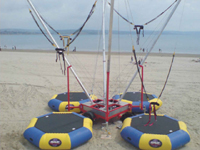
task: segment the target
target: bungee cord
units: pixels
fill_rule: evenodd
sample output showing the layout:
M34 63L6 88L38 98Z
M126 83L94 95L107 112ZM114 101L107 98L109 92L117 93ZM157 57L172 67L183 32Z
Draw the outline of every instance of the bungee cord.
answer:
M177 1L178 0L175 0L171 5L157 16L151 20L145 23L144 25L146 25L152 22L158 18L162 15L174 5Z
M46 25L50 26L48 27L50 28L56 33L59 35L62 35L52 27L43 17L39 14L41 18L46 24Z
M96 4L98 0L96 0L92 7L92 8L87 18L83 24L80 28L70 35L70 36L75 35L73 39L65 46L68 47L71 45L81 32L85 25L91 17L94 12L94 10L96 6Z
M55 47L55 45L48 37L44 32L38 23L31 10L29 8L29 11L33 19L38 27L42 33L51 44L52 45Z
M154 26L154 28L151 33L150 33L142 44L143 45L140 44L139 46L141 51L142 49L146 50L147 53L148 51L148 49L149 47L155 39L156 35L158 34L157 31L160 30L161 24L163 22L164 18L162 18L158 24L156 25L158 26ZM166 13L165 15L167 15Z
M149 21L143 24L143 25L147 25L152 22L154 21L161 16L169 9L178 1L176 0L171 4L171 5L157 16ZM121 18L127 22L132 25L136 25L124 17L115 9L114 8L114 12L118 14ZM109 1L108 4L110 5Z
M60 62L60 55L62 55L62 57L64 57L64 51L65 51L64 49L67 48L68 48L69 51L69 45L72 44L81 32L87 22L90 18L94 12L94 9L98 0L96 0L92 7L92 8L86 20L80 28L70 35L72 35L76 34L75 37L71 40L70 36L63 36L50 25L39 13L39 15L42 20L46 25L59 35L60 35L61 39L61 41L62 39L64 44L64 39L64 38L68 37L68 42L66 46L64 45L62 46L65 48L63 49L58 49L60 50L56 49L57 52L56 57L56 63L58 59ZM31 15L36 24L42 33L51 44L51 46L52 44L55 48L56 46L49 38L42 29L38 23L31 10L29 9ZM60 63L61 69L65 76L66 69L65 60L64 58L63 58L64 68L63 70L62 68L61 61Z
M123 79L121 77L121 71L122 73L129 65L125 65L127 66L123 67L122 72L121 69L119 64L119 71L118 76L113 80L118 82L113 82L115 83L114 85L115 89L113 90L112 95L118 90L116 89L120 90L120 84L121 80L125 81L126 82L127 82L129 77L131 76L131 73L126 74L130 76L126 76L126 79ZM120 44L119 29L120 31L119 26L119 15L118 18L118 54L119 58L117 59L119 59L118 63L120 64L120 55L121 57L120 52ZM127 12L127 17L129 18L128 8L127 7L129 6L128 1L125 0L125 4ZM131 38L132 45L134 42L131 32L131 27L129 23L130 34ZM133 65L131 65L131 69L129 69L129 72L131 72L133 68ZM133 16L132 19L133 21ZM123 75L122 77L124 77Z
M130 12L128 12L128 7L129 5L130 6L128 2L128 0L125 0L126 11L128 19L129 19L129 13L131 14L132 20L133 22L133 17L131 12L130 7L129 8ZM131 24L129 24L129 30L131 38L132 46L134 42L133 37L131 33L132 29L131 28Z
M96 6L96 4L98 0L96 0L92 7L92 9L91 9L87 18L81 27L74 32L69 36L70 40L64 48L66 48L70 46L75 40L79 35L83 29L85 25L91 17L94 12L94 10ZM42 33L53 46L55 47L54 43L50 40L44 32L39 25L37 21L32 13L33 12L29 9L32 16L36 24ZM39 14L41 18L44 22L45 24L49 26L49 28L50 28L56 33L62 37L62 36L59 32L54 29L43 17ZM72 36L75 35L73 39L70 38L70 36ZM61 40L65 40L62 38L61 38Z
M96 82L95 81L96 77L95 79L97 71L97 69L98 62L99 54L100 45L101 37L102 37L100 33L99 41L98 48L98 50L96 55L96 59L94 60L96 60L95 64L94 69L95 70L93 76L92 88L91 91L93 95L93 92L95 85ZM102 22L102 24L103 24L103 23ZM102 30L101 29L101 31L102 31Z
M119 80L120 81L120 84L123 84L121 82L126 83L128 83L129 80L132 75L132 70L133 72L134 65L128 65L129 63L128 61L128 64L123 67L123 68L120 72L118 76L113 79L113 81L115 81ZM119 87L119 83L117 86L117 82L113 82L116 83L112 86L114 87L115 87L115 88L111 94L112 95L113 95L117 92L117 88L119 88L118 85ZM127 74L125 75L127 76L121 76L125 70L128 70ZM129 67L131 68L128 68Z
M175 0L173 3L162 12L154 18L147 22L141 25L136 25L132 22L127 19L123 16L115 9L114 10L115 13L119 15L117 16L119 16L125 21L131 25L134 25L134 29L136 30L137 38L137 45L139 45L140 33L141 29L143 32L143 38L144 36L144 25L147 25L152 22L159 18L161 16L173 6L177 1L178 0ZM110 5L109 1L108 4Z
M124 17L114 8L115 13L116 13L124 20L130 24L133 25L135 24L133 23ZM109 2L107 3L110 5L111 5Z
M168 73L166 80L160 94L158 98L159 99L162 95L163 92L165 88L170 74L172 66L174 61L175 53L173 53L173 55L170 67Z
M87 87L91 88L92 87L91 92L92 95L93 93L93 89L94 87L93 82L95 82L94 80L94 76L93 78L92 75L88 70L88 68L84 65L83 64L80 60L81 59L76 59L78 58L74 56L76 55L72 53L71 55L70 53L70 55L73 60L73 66L76 66L77 70L81 70L82 73L80 74L84 74L85 77L88 81L85 80L85 82L87 82L91 84L91 87L89 86ZM95 84L99 86L94 86L98 88L95 88L98 93L100 94L101 92L100 93L101 89L100 86L96 83Z
M121 52L120 45L120 33L119 35L120 28L119 19L119 15L118 18L118 67L119 65L118 71L119 77L117 81L118 81L118 93L120 93L120 76L121 78L120 73L120 69L121 71L120 64L120 55L121 57L120 52ZM118 2L118 10L119 8L119 0Z
M177 44L177 40L176 39L174 51L172 58L171 64L169 69L167 77L163 87L159 96L158 99L161 97L164 90L168 81L169 76L171 72L171 70L174 60L175 56L175 52ZM183 9L182 10L181 17L179 23L178 29L180 32L181 21L182 23L183 14L185 6L185 0L184 2Z

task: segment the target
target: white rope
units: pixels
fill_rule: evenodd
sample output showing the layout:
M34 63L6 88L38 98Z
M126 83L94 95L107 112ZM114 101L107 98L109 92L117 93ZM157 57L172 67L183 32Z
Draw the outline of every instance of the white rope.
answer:
M98 63L99 54L100 46L101 38L101 34L99 38L98 51L96 55L96 60L95 64L94 69L93 79L91 92L93 93L93 92L95 85L96 81L95 83L96 79L95 81L96 77L96 75ZM99 36L99 31L98 34ZM100 87L99 85L98 87ZM102 30L101 29L101 31L102 31Z
M181 26L183 19L183 13L185 9L185 0L184 1L184 2L181 15L179 23L178 31L180 32ZM175 53L177 46L178 42L178 38L176 38L175 46L174 51Z

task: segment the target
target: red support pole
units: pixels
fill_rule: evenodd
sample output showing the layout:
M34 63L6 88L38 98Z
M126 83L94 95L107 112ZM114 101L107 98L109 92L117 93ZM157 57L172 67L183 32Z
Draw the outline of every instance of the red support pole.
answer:
M106 120L108 123L109 109L109 78L110 72L107 72L107 93L106 98L107 102L106 115Z
M138 65L142 68L142 77L141 90L141 108L139 109L143 110L143 66L142 65Z
M71 65L67 67L67 83L68 97L68 111L70 111L70 95L69 82L69 68L72 67Z

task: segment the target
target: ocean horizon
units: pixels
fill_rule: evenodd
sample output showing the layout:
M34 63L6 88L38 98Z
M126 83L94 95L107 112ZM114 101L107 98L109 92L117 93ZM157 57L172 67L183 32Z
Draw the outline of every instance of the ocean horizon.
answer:
M159 48L162 53L173 53L173 52L185 54L200 54L200 41L199 43L200 35L196 32L185 32L169 31L165 31L160 37L151 52L159 52ZM16 46L16 49L24 49L49 50L53 50L55 49L46 39L43 34L18 34L0 34L0 45L2 49L12 49ZM112 40L112 51L117 52L132 52L132 45L134 45L136 52L143 51L149 51L153 42L155 41L156 37L156 33L153 34L149 31L145 31L144 38L141 33L140 36L139 45L136 44L137 37L134 32L134 34L130 34L129 35L127 31L123 31L119 34L116 33L118 32L114 32ZM71 51L76 47L76 51L87 51L91 52L96 51L102 51L102 38L101 34L97 34L97 31L93 31L89 30L91 31L86 31L79 35L75 41L69 46ZM53 36L57 42L60 47L63 47L63 43L58 35L53 34ZM106 34L106 50L108 46L108 34ZM27 32L24 29L23 32Z

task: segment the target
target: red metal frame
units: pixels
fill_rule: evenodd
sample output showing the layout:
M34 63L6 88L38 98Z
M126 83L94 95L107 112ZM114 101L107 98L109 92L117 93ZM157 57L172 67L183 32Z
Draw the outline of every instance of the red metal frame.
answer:
M68 97L68 110L69 112L71 108L79 108L79 106L70 106L70 90L69 86L70 88L69 83L69 68L73 67L71 65L67 67L67 83Z
M107 97L106 95L107 102L106 115L105 119L107 123L109 120L108 118L109 114L109 109L108 111L109 105L109 78L110 72L107 72Z
M141 105L140 109L143 110L143 66L142 65L138 65L142 68L142 77L141 90Z
M72 67L71 65L67 67L67 81L68 95L68 111L70 111L70 95L69 82L69 68Z
M131 111L131 109L136 107L140 107L140 109L143 110L143 84L141 84L141 104L140 106L138 105L133 106L130 104L125 104L127 105L122 106L117 102L120 100L113 99L109 99L109 72L107 72L107 93L106 97L107 101L107 106L106 111L103 111L98 108L105 107L103 104L99 104L100 101L104 101L100 99L94 100L93 101L94 104L90 106L84 105L86 104L81 104L77 107L78 106L70 106L70 97L69 80L69 68L73 66L68 66L67 69L67 79L68 97L68 110L69 112L71 108L79 108L83 113L87 112L87 111L83 109L83 106L92 108L103 113L105 113L105 117L101 116L102 115L95 114L95 117L96 119L101 118L105 120L107 122L111 119L115 117L116 117L120 118L122 114L126 113L127 112ZM108 115L113 111L114 111L123 107L126 107L128 105L128 109L125 110L115 114L111 116ZM143 81L143 67L142 65L138 65L142 68L142 83ZM109 110L110 106L111 108L112 106L116 106L116 108ZM113 103L109 105L109 102L113 102Z
M88 112L82 108L84 107L82 106L88 107L92 109L94 109L100 112L101 112L105 113L105 117L101 116L102 115L95 114L95 117L96 119L101 118L107 121L105 122L107 122L112 118L116 117L120 118L122 114L127 113L125 112L131 111L132 108L136 108L136 107L141 109L142 111L143 109L143 84L142 82L141 85L141 105L137 105L133 106L131 104L127 104L127 105L121 106L122 105L118 104L118 100L112 99L108 99L109 97L109 72L107 72L107 93L106 97L107 101L107 106L106 111L103 111L98 108L102 107L106 107L102 104L98 104L101 100L102 102L104 101L100 99L94 100L93 101L94 104L90 106L88 106L84 104L80 104L80 109L83 113ZM126 106L128 105L130 107L129 108L116 114L109 117L109 115L111 112ZM142 65L138 65L142 68L142 81L143 83L143 75L144 77L143 71L143 67ZM116 105L117 107L111 110L108 109L111 107ZM110 103L111 101L115 103L109 105L109 101Z
M105 107L105 106L101 104L95 103L97 101L102 101L103 103L103 100L99 99L95 100L93 100L94 104L90 106L84 105L85 104L80 104L80 108L79 106L80 110L84 113L87 112L87 111L83 109L83 106L89 107L98 111L101 112L105 113L105 117L101 116L97 114L95 114L95 119L101 118L107 121L107 122L111 119L115 117L116 117L120 118L121 116L121 114L123 114L129 111L131 111L132 107L132 105L131 104L127 104L123 106L122 107L119 103L118 105L118 100L113 99L109 99L108 102L111 101L116 101L116 103L108 105L108 108L107 106L106 111L103 111L98 108L95 108L99 106L100 107ZM126 106L128 105L129 108L116 114L109 117L109 113L116 110ZM109 110L109 107L115 106L116 105L117 107L111 110Z

